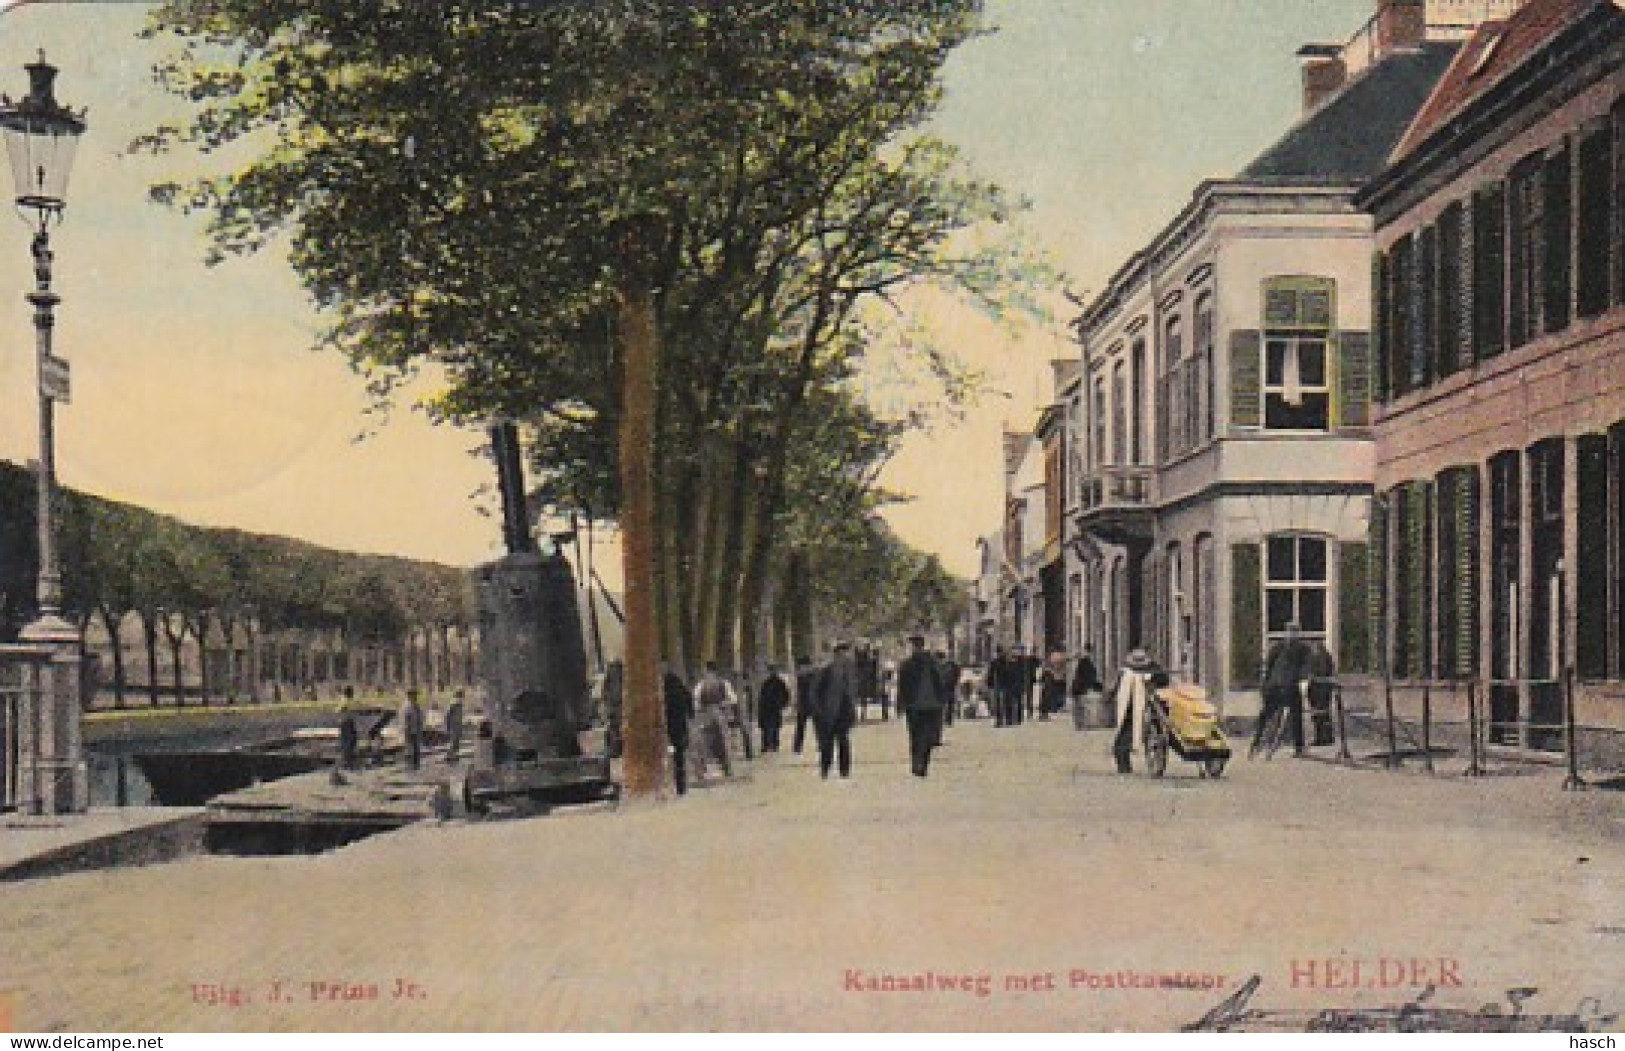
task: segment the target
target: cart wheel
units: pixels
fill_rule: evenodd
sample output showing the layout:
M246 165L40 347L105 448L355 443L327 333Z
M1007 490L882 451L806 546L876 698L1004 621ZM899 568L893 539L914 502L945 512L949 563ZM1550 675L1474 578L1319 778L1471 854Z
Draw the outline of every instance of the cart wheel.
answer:
M1167 769L1169 747L1166 732L1159 726L1147 725L1145 741L1148 773L1153 777L1162 777Z
M1221 777L1227 763L1227 757L1211 757L1204 760L1203 769L1207 776L1213 778L1217 778Z

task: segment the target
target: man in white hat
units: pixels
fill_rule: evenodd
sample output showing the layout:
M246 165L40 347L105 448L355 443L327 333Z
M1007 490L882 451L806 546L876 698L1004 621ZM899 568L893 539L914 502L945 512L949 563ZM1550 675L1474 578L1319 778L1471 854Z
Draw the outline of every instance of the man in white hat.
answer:
M1118 773L1132 773L1131 756L1134 749L1143 741L1146 710L1154 687L1153 678L1161 671L1144 649L1135 648L1128 654L1112 689L1113 698L1116 709L1116 733L1113 748Z

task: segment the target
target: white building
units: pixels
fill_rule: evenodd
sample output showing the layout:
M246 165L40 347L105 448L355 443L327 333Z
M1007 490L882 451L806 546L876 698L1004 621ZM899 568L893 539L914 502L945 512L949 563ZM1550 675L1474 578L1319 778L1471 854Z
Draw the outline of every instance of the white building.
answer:
M1423 0L1379 0L1376 16L1347 45L1304 48L1305 117L1234 178L1203 183L1180 215L1123 265L1076 322L1084 368L1072 438L1079 466L1070 498L1082 608L1071 612L1105 669L1117 665L1131 647L1143 646L1170 669L1204 685L1230 716L1254 715L1262 653L1292 622L1326 643L1345 672L1362 672L1368 665L1368 520L1374 461L1370 426L1371 220L1353 205L1353 195L1383 164L1459 46L1426 30Z

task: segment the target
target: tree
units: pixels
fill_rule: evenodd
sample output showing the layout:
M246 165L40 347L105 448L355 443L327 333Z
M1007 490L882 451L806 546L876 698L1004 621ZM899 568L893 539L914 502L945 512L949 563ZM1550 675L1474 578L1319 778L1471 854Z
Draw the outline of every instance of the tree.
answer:
M353 3L348 0L172 0L156 8L152 29L181 41L159 80L198 105L187 128L160 128L143 146L218 148L257 136L263 151L242 170L157 195L210 213L216 253L254 251L287 230L292 263L332 322L328 338L387 393L394 381L432 359L451 379L441 412L470 419L493 413L581 426L574 444L615 448L617 472L592 486L622 527L627 587L627 791L636 796L659 790L664 750L656 676L657 606L698 645L696 625L752 624L774 560L773 528L811 391L827 380L831 356L852 355L858 305L917 279L939 277L984 292L989 256L949 250L953 233L1004 210L990 189L955 179L951 150L925 139L898 142L932 111L940 62L975 29L980 6L972 0L751 0L736 3L610 2ZM767 399L767 426L738 428L735 450L688 458L680 439L702 421L733 418L753 398ZM710 596L682 592L682 560L710 565L725 582ZM703 379L681 395L661 380L664 359ZM697 520L707 548L677 552L672 541ZM743 552L737 589L714 553ZM759 463L736 452L748 442L765 448Z

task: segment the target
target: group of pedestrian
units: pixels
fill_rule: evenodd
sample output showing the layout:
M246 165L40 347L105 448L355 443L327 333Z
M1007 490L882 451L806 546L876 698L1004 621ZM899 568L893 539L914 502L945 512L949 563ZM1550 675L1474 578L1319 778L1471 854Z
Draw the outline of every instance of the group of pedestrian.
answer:
M1025 648L1018 644L1010 652L999 646L987 670L987 684L996 727L1010 727L1018 725L1033 715L1032 689L1042 662L1035 656L1027 654Z

